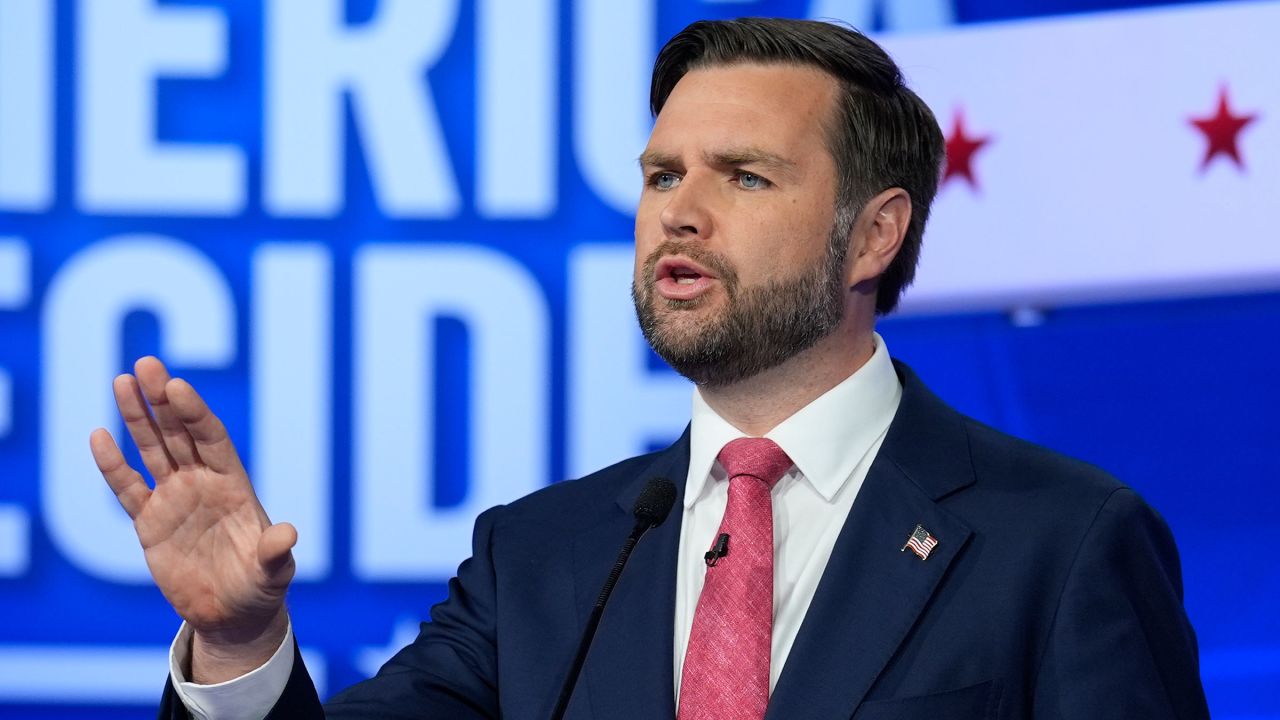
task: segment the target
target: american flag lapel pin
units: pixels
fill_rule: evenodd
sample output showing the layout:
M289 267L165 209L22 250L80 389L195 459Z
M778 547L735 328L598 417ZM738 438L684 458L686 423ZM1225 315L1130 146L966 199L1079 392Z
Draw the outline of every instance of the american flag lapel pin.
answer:
M909 549L922 560L926 560L931 552L938 545L938 540L933 536L921 525L917 524L915 528L910 535L907 541L899 552Z

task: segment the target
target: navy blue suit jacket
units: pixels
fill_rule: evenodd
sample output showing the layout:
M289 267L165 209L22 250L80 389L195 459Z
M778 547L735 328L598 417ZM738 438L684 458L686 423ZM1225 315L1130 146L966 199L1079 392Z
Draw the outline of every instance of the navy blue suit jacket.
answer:
M1185 615L1177 550L1166 524L1134 492L1092 467L1001 434L955 412L933 395L904 365L897 366L904 390L901 405L850 513L770 701L767 719L1010 718L1065 719L1207 718L1193 631ZM642 487L653 477L668 476L682 492L689 458L688 432L669 449L624 461L580 480L560 483L483 514L476 522L473 551L417 638L370 679L335 696L322 710L330 718L473 718L540 719L548 716L594 600L632 523L631 508ZM678 502L669 519L641 541L614 592L569 708L568 718L673 718L673 634L677 551L681 520ZM321 707L301 659L295 656L293 675L271 718L321 717ZM900 549L918 523L939 543L926 561ZM184 715L169 687L161 717Z

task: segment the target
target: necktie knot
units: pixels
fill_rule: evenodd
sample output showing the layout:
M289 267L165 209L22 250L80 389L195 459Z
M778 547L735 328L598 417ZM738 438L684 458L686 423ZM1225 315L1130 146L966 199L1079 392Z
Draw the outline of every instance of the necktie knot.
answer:
M772 440L765 438L738 438L726 444L719 454L717 458L726 471L730 479L744 475L754 477L764 482L769 488L773 487L793 463L787 454Z

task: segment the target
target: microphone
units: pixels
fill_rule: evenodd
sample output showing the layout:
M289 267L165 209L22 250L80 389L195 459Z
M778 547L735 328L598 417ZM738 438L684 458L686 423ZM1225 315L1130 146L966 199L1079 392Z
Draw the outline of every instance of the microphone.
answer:
M704 561L708 567L713 567L717 565L718 561L728 555L730 536L728 533L720 533L711 549L704 554Z
M653 478L646 485L640 494L633 508L636 524L623 546L603 586L589 617L574 660L566 677L556 704L551 715L551 720L562 720L602 616L604 608L631 554L639 540L647 531L662 524L667 517L675 501L677 489L668 478Z

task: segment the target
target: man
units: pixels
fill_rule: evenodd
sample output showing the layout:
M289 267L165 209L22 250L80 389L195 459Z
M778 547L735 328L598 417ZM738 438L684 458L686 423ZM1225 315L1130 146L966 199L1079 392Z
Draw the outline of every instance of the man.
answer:
M1207 718L1192 631L1183 611L1176 549L1164 523L1134 493L1095 469L1005 436L947 409L906 367L893 364L873 325L911 281L943 151L937 122L879 47L855 31L815 22L746 19L691 25L669 42L656 61L651 99L657 122L641 160L645 184L636 219L635 304L646 337L667 362L697 383L690 429L675 445L489 511L476 522L474 550L418 637L371 679L337 695L324 709L329 717L547 717L598 589L632 523L630 508L648 479L666 476L678 483L677 510L640 544L616 589L569 707L568 717L795 718ZM266 519L222 427L187 383L169 378L159 361L146 357L114 385L121 411L157 486L151 492L101 429L92 438L94 457L136 526L156 582L183 618L162 715L216 717L320 717L321 708L292 638L283 598L292 574L293 527Z

